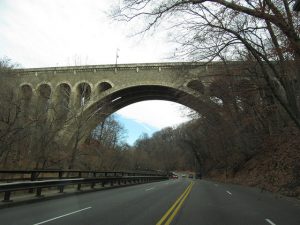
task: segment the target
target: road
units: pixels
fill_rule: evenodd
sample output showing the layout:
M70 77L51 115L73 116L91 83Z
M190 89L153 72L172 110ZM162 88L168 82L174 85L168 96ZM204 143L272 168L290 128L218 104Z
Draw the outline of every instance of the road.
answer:
M292 225L300 225L300 202L297 200L278 196L265 192L261 192L257 189L225 184L202 180L194 180L186 178L185 179L171 180L113 189L79 195L68 196L63 198L48 200L0 209L0 225L38 225L42 224L49 225L101 225L165 225L169 224L176 225Z

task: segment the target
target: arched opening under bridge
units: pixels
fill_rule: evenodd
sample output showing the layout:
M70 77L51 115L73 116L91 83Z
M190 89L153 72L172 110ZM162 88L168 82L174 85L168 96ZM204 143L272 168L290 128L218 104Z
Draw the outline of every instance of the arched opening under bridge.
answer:
M147 100L164 100L173 102L181 104L196 111L200 114L208 116L212 115L215 108L220 106L215 103L209 97L205 98L202 94L200 98L195 92L189 92L186 90L181 90L177 88L159 85L138 85L136 86L128 87L112 92L111 92L104 96L100 96L100 97L90 104L86 106L81 117L84 121L81 122L85 125L80 127L80 132L82 133L80 142L84 142L93 129L104 119L115 112L122 108L135 103ZM72 135L68 137L68 141L70 147L74 141L76 131L76 127L70 125L68 133ZM63 142L66 143L66 140Z

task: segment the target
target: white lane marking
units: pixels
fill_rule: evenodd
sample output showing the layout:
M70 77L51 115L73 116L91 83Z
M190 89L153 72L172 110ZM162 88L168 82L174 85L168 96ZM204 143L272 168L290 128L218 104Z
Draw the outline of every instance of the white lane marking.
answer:
M147 191L154 189L154 187L151 188L144 190Z
M233 194L229 191L225 191L229 194L231 195Z
M269 219L265 219L268 223L272 225L277 225Z
M90 209L93 207L88 207L83 209L82 209L72 212L56 217L55 217L51 219L46 220L38 223L32 225L38 225L46 223L60 218L74 214L88 209Z

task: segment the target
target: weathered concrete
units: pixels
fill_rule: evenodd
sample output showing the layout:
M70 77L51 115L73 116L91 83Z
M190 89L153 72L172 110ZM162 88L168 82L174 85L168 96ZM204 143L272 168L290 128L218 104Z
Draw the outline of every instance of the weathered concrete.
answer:
M148 64L101 65L93 66L57 67L48 68L18 69L16 75L8 77L17 87L18 93L24 100L23 106L26 113L32 113L29 108L38 108L45 112L45 116L52 119L58 118L57 126L64 124L65 127L61 134L61 142L69 144L74 138L76 130L80 130L80 140L83 140L89 133L103 118L119 109L135 102L146 100L168 100L180 103L199 111L206 110L214 104L209 98L210 94L209 87L212 82L218 77L224 75L224 69L221 63L152 63ZM230 74L238 76L243 75L243 69L241 64L237 62L230 65ZM33 107L36 103L38 107ZM50 108L56 110L47 110Z

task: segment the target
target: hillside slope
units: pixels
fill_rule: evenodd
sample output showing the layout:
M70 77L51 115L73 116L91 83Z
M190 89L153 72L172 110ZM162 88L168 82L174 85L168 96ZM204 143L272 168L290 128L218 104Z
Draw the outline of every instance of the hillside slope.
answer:
M300 137L297 133L288 137L284 137L280 136L271 138L265 142L262 151L244 164L237 172L233 173L233 172L227 173L227 178L224 171L220 170L211 170L207 175L208 178L224 182L239 184L250 186L255 186L267 191L276 192L286 195L300 198Z

